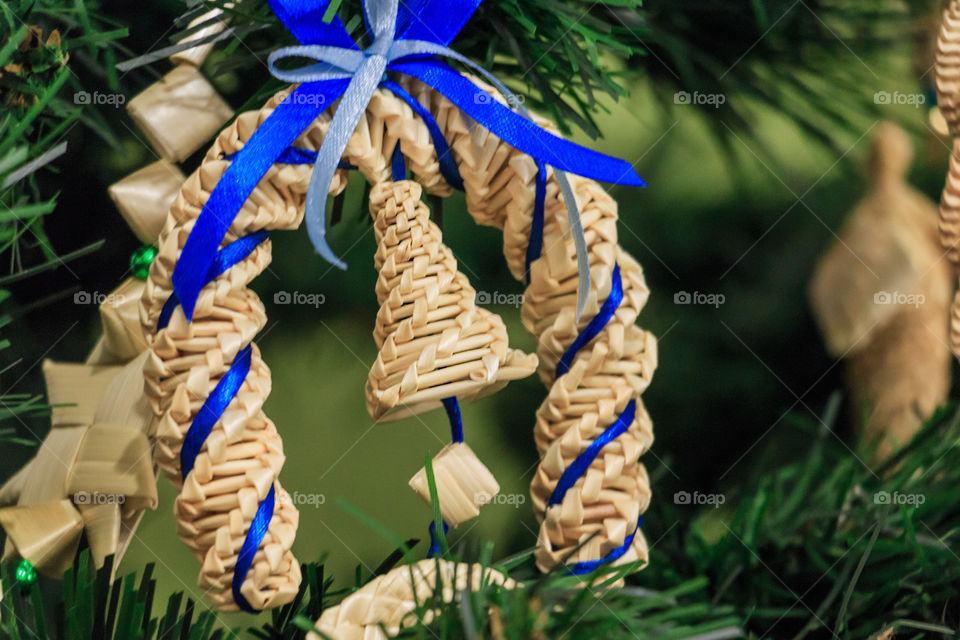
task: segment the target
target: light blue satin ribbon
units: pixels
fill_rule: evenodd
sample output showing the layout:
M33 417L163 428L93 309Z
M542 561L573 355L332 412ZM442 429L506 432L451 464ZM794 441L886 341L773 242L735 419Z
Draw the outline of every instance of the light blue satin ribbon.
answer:
M367 0L364 4L366 23L373 45L361 51L336 16L324 23L329 0L266 0L280 19L300 42L299 46L280 49L270 56L270 68L279 78L300 83L246 142L215 187L191 231L172 276L173 285L188 321L192 315L208 269L239 210L268 170L327 107L340 99L310 181L306 215L308 230L319 253L340 268L346 265L331 252L324 236L325 203L329 185L347 143L377 86L390 86L385 71L413 76L439 92L471 119L514 148L536 159L539 165L552 165L568 212L578 260L578 319L586 301L590 286L589 264L584 235L572 190L564 171L610 183L646 186L629 163L585 148L538 127L516 97L487 71L447 47L477 8L481 0L403 0ZM516 105L516 112L497 101L437 56L459 61L483 77ZM294 71L277 70L276 61L295 55L313 59L315 63ZM442 166L445 179L454 173ZM438 151L442 146L431 128Z
M293 83L319 82L350 78L350 83L342 97L321 145L307 193L305 220L310 237L321 256L342 270L347 265L331 251L325 237L326 199L340 159L376 88L386 79L385 74L390 63L425 56L440 56L457 60L482 76L494 86L522 116L532 121L532 117L516 95L485 69L446 46L428 40L396 39L398 0L367 0L364 4L367 26L373 38L372 44L365 50L344 46L307 44L280 48L269 54L268 63L271 74L280 80ZM573 190L563 170L554 169L567 211L578 262L577 320L584 309L590 288L589 260L584 232ZM282 70L277 67L278 60L295 57L312 59L316 63L292 70Z

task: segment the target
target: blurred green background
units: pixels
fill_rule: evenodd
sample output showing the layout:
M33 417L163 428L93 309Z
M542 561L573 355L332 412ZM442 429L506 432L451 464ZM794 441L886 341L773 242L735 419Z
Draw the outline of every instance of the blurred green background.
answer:
M755 136L738 133L694 108L662 99L665 88L651 81L634 80L629 98L613 104L599 120L604 139L578 141L634 162L648 189L612 188L621 208L620 242L643 264L652 295L639 323L659 337L660 365L644 398L655 425L656 443L644 459L654 479L654 500L669 500L675 490L721 490L758 464L772 466L791 455L789 436L773 437L791 413L820 412L829 393L841 386L842 367L826 355L806 303L806 286L813 264L865 188L858 164L868 146L876 120L837 135L831 151L773 110L759 108ZM315 255L304 232L274 234L274 265L252 285L268 306L269 323L257 341L273 374L273 390L265 409L284 437L287 460L281 480L288 492L320 497L300 506L301 524L294 550L302 561L328 553L327 569L342 582L351 582L357 564L369 573L392 549L387 542L338 506L345 499L405 538L426 536L430 510L406 485L427 454L434 454L447 442L447 422L442 412L375 426L364 409L363 385L377 352L371 335L376 308L373 234L365 218L361 179L355 175L348 192L343 222L330 231L331 246L351 265L345 273L332 268ZM137 242L105 194L107 185L156 158L119 109L121 146L114 150L83 128L75 129L61 175L49 175L49 192L60 191L59 205L48 226L52 245L62 253L104 237L107 245L91 257L12 289L20 305L72 287L107 293L121 282ZM533 414L546 391L535 376L513 383L497 395L462 407L467 441L497 476L503 493L525 496L537 458L532 438ZM69 297L15 316L15 344L4 357L16 365L5 374L14 391L41 393L40 358L81 361L100 333L95 308L74 305ZM197 595L195 562L175 536L172 513L173 489L161 478L159 510L145 516L120 570L156 561L161 587ZM477 290L511 294L523 292L504 267L499 231L474 225L457 194L444 205L444 236ZM533 546L538 528L528 501L518 505L494 504L451 535L470 549L483 540L494 540L498 557ZM925 126L929 104L893 108L889 113L912 130L917 153L911 181L937 200L950 149ZM132 34L125 44L135 51L146 51L181 10L180 2L112 4ZM851 86L850 91L924 91L931 77L916 78L907 46L886 53L896 73L877 77L874 87ZM238 108L265 77L255 74L218 77L218 89ZM535 344L520 325L518 308L492 305L508 324L512 346L533 352ZM724 295L719 307L675 305L673 296L682 291ZM9 447L0 461L0 478L6 478L33 454L28 447ZM280 291L324 295L324 304L315 307L272 304ZM652 543L662 534L654 517L644 530ZM47 427L42 419L27 424L41 438ZM853 57L823 64L859 65Z

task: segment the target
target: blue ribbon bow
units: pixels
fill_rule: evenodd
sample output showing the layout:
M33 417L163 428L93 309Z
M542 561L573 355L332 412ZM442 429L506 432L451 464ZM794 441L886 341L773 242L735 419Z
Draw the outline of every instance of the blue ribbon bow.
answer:
M329 23L322 20L330 2L326 0L267 0L274 12L301 44L276 50L269 57L270 72L279 79L299 84L247 141L214 189L186 243L173 275L173 286L189 320L212 261L235 216L264 174L328 105L340 100L318 155L308 189L305 214L308 233L319 254L343 270L347 265L333 254L325 239L325 208L330 185L345 148L377 87L388 81L387 72L401 73L417 78L440 92L471 118L510 145L553 168L567 209L577 253L579 277L577 318L584 308L590 286L589 263L585 238L574 195L565 171L602 181L637 186L646 186L629 163L579 146L538 127L513 93L483 68L447 47L477 8L482 0L389 0L364 0L365 24L373 44L360 50L336 15ZM485 78L517 108L516 112L506 107L437 57L455 59ZM279 70L275 63L287 57L306 57L316 62L295 70Z

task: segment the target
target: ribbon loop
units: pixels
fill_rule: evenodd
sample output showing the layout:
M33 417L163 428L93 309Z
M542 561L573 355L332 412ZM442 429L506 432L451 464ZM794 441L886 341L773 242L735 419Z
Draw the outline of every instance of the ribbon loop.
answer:
M271 74L285 82L302 83L263 123L216 186L187 242L173 278L175 289L189 320L206 271L230 223L265 172L324 109L341 97L320 150L309 184L305 215L308 232L317 252L330 263L344 270L347 265L332 252L325 238L325 213L327 196L340 159L376 88L390 82L386 72L402 73L421 80L451 100L462 111L501 140L536 159L539 165L552 166L567 211L578 264L577 320L582 315L590 288L590 268L585 237L574 193L565 171L610 183L645 186L630 164L583 147L540 128L515 94L481 66L447 47L479 5L481 0L406 0L402 9L398 0L364 0L365 23L373 44L364 51L357 47L336 15L329 23L322 20L329 7L328 0L268 0L271 8L302 45L276 49L267 59ZM507 108L439 58L457 60L490 82L514 108ZM295 70L278 69L278 61L294 56L315 61ZM444 157L449 146L436 144L446 179L458 175Z
M275 49L268 57L268 65L271 75L286 82L313 82L339 78L348 78L358 70L364 59L364 52L333 47L314 45L296 45ZM276 65L277 61L288 58L308 58L317 62L314 64L295 69L287 70L279 69Z

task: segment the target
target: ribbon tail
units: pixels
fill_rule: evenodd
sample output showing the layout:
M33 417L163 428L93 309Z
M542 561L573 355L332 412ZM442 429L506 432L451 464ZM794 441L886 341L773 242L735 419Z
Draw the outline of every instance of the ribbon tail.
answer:
M428 53L453 58L470 67L492 84L517 108L518 113L495 100L485 91L448 65L436 59L393 62L388 69L415 77L438 91L479 124L513 147L558 169L603 182L641 187L647 186L629 162L587 148L540 128L520 101L507 87L481 67L449 49L427 42L398 41L394 45L394 53L399 56L409 56Z
M310 44L321 43L351 49L358 49L356 45L340 20L335 14L330 22L324 22L323 18L329 7L329 0L266 0L270 7L284 25L297 39L302 44Z
M399 5L397 39L420 40L431 41L444 46L449 45L476 11L482 0L421 0L417 2L406 0Z
M588 249L580 215L574 192L565 172L555 169L554 174L561 192L568 215L571 233L576 251L578 270L578 280L576 321L579 322L586 305L591 285L591 279Z
M173 286L187 319L191 320L197 299L218 248L241 207L264 175L283 152L315 118L324 104L337 98L346 87L348 80L334 80L323 83L309 83L300 85L276 108L237 154L236 161L231 164L218 182L189 235L172 276Z
M326 261L343 270L347 268L347 264L333 253L326 241L326 202L332 181L344 151L360 120L383 74L387 60L380 56L372 56L365 59L344 93L319 150L309 184L305 204L305 217L308 233L316 250Z

